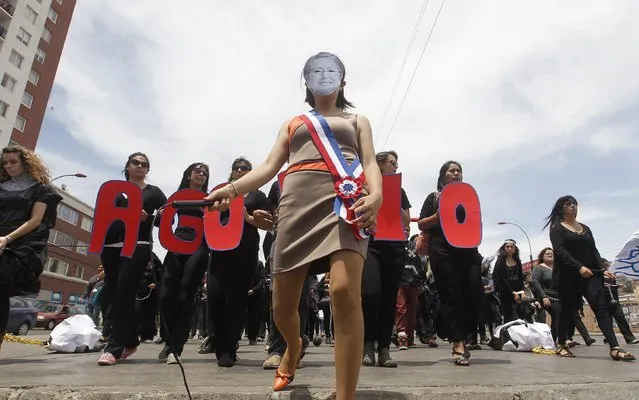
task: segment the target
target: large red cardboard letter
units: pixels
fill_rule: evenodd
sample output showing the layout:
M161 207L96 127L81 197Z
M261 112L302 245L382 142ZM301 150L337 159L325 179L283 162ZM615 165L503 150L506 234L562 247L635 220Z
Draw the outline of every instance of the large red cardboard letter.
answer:
M205 237L207 244L211 250L218 251L228 251L237 248L241 240L244 226L244 196L237 196L231 203L229 209L229 219L227 225L222 225L220 218L222 214L218 211L209 211L207 208L204 215L204 225ZM226 186L226 182L215 187L214 190L221 187Z
M124 243L120 255L128 258L132 257L136 246L143 205L142 196L142 191L138 185L126 181L112 180L104 183L99 190L96 202L91 240L88 249L88 253L101 253L103 249L106 234L113 222L118 220L123 222L125 229ZM125 194L128 202L126 207L116 207L115 202L118 195Z
M192 228L195 232L195 237L193 241L186 241L176 237L173 232L172 227L177 210L171 206L167 206L162 213L159 229L159 239L162 246L168 251L178 254L183 254L187 255L195 253L202 241L203 236L203 222L202 218L186 215L180 215L178 221L178 226ZM168 203L177 200L202 200L205 195L202 191L191 189L184 189L175 193L168 199Z
M439 212L440 222L445 236L449 244L458 248L472 248L477 247L481 244L482 236L482 230L481 211L479 199L475 190L471 185L461 182L454 182L445 186L441 193L439 203ZM465 217L464 221L458 221L456 211L459 206L463 207L465 213Z
M377 230L375 233L375 240L404 241L407 239L404 231L404 227L402 219L401 196L401 174L394 174L392 175L383 175L383 203L379 210L377 218Z

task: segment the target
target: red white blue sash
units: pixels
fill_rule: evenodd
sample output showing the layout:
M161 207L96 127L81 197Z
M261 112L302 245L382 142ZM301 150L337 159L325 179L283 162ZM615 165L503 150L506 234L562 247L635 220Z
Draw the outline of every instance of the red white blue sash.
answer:
M369 238L369 233L363 229L358 229L352 222L356 217L353 211L348 209L361 197L362 188L365 178L362 166L358 158L349 164L345 158L333 133L325 118L315 109L298 116L306 126L314 143L322 157L334 179L336 195L334 206L334 212L346 222L352 225L354 234L359 239Z

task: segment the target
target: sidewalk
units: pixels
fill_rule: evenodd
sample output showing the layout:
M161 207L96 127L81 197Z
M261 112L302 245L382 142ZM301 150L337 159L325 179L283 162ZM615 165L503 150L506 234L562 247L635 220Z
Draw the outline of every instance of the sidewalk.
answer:
M450 399L482 400L575 399L639 399L639 362L615 362L610 359L607 348L599 339L592 347L579 346L575 349L576 359L565 359L554 356L523 353L500 352L489 349L473 352L471 367L457 367L452 364L449 346L431 349L422 346L393 354L400 364L398 369L362 368L357 399L437 400ZM131 359L110 367L100 367L95 364L99 354L50 354L42 347L6 342L0 356L0 400L18 399L23 400L51 400L187 399L179 367L158 362L157 355L162 346L145 343ZM329 399L334 385L333 350L324 344L318 347L311 346L293 385L293 390L276 394L270 392L274 371L264 371L261 366L266 354L262 345L249 346L243 341L238 354L240 359L235 367L228 369L218 368L213 355L196 354L197 342L191 340L185 348L183 363L193 399ZM638 353L639 346L626 346L627 350Z

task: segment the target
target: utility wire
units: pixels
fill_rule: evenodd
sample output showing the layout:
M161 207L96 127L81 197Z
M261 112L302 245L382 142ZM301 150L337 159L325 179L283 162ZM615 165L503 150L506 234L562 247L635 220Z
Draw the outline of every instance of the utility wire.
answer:
M434 21L417 63L400 104L390 129L383 144L382 148L385 147L391 135L400 113L406 98L415 76L433 33L446 0L442 0L442 2L437 13Z

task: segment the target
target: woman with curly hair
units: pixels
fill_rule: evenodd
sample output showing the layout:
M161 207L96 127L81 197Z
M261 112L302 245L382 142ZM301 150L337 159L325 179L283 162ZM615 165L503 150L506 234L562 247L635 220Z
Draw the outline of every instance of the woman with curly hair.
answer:
M38 294L40 287L39 277L47 260L47 244L50 230L55 224L57 216L57 206L62 198L49 183L50 179L49 171L34 153L21 147L7 147L2 150L2 168L0 172L0 346L2 345L9 314L9 297L26 294Z

